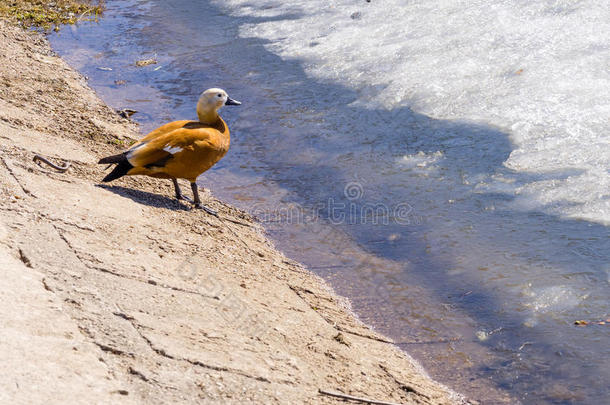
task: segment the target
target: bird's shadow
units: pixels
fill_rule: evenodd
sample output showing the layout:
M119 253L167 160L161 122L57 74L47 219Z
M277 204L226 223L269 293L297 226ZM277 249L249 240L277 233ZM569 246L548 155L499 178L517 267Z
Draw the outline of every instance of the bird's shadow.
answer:
M180 201L175 198L140 190L114 185L97 184L96 186L112 192L123 197L128 198L137 203L158 208L164 208L175 211L190 211L191 207Z

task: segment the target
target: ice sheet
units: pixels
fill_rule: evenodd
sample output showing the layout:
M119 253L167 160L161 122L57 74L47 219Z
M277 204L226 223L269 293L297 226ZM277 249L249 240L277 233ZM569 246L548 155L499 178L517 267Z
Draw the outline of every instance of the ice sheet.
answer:
M503 165L514 172L518 198L513 208L539 210L565 217L577 217L608 224L610 217L610 1L589 0L419 1L393 0L342 0L338 1L312 0L278 1L224 0L216 3L239 16L253 17L254 22L242 25L240 36L265 39L267 49L287 60L299 60L310 77L344 85L358 94L355 104L361 107L394 109L404 105L435 118L465 120L497 126L510 136L515 148ZM559 174L552 180L531 174Z

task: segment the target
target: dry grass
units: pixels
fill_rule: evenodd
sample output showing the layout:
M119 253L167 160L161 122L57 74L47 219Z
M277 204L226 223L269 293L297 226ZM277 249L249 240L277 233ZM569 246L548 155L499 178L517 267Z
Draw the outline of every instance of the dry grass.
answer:
M27 28L33 27L40 28L45 30L52 29L58 30L61 25L66 24L74 24L79 21L97 19L103 10L103 0L0 0L0 17L4 18L17 23Z

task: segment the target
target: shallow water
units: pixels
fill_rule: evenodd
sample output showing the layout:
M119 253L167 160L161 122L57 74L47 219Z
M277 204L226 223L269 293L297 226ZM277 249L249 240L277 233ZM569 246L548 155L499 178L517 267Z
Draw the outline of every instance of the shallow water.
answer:
M337 292L350 298L355 310L365 322L394 338L432 374L455 389L488 403L499 403L508 395L525 403L603 404L607 399L610 376L610 325L573 326L575 320L601 321L610 315L610 234L602 208L609 200L607 190L580 192L569 181L580 181L587 168L531 165L523 172L509 164L528 150L510 129L468 109L457 109L462 115L442 119L425 104L385 103L377 99L387 87L367 83L357 86L315 71L326 65L305 52L301 58L287 56L290 48L275 49L283 39L250 38L243 34L254 28L299 22L308 13L299 9L266 15L219 8L204 1L107 1L108 10L101 22L66 28L50 37L54 48L85 75L101 97L116 108L133 107L144 132L168 120L194 118L194 104L201 90L218 85L244 105L221 110L232 131L231 152L199 181L217 195L259 216L280 248L331 282ZM539 204L555 185L578 196L563 212L561 203L548 208ZM159 64L138 68L134 61L155 56ZM346 77L355 61L345 57ZM603 134L595 132L593 139L600 145ZM522 197L543 190L533 198ZM602 213L594 218L593 207ZM575 203L588 198L588 205Z

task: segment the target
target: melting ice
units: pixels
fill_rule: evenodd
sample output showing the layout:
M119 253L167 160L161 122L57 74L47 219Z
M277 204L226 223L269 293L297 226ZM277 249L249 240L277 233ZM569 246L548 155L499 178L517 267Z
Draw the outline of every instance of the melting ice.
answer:
M497 1L448 0L420 1L390 0L366 2L361 0L306 0L286 2L279 0L226 0L218 3L236 15L258 17L260 22L242 26L241 36L266 39L269 50L286 59L298 59L313 78L337 82L357 92L356 104L373 108L406 106L435 118L471 121L496 126L510 135L515 148L503 165L514 173L513 195L518 195L513 208L542 211L564 217L577 217L606 224L610 223L610 10L608 2L595 0ZM487 179L484 186L494 187L493 179Z

